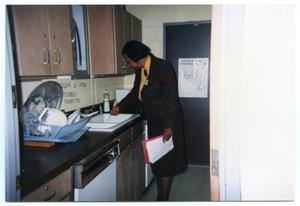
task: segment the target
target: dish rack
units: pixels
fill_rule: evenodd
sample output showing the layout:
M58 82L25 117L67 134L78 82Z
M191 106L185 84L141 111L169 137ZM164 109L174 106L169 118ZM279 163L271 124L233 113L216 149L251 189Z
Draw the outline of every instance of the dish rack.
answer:
M61 143L73 142L77 141L88 129L88 128L84 126L87 124L91 117L91 116L87 117L84 117L77 122L63 126L46 125L41 123L41 122L36 120L31 122L24 125L24 140L27 141L32 141L53 142L63 142Z

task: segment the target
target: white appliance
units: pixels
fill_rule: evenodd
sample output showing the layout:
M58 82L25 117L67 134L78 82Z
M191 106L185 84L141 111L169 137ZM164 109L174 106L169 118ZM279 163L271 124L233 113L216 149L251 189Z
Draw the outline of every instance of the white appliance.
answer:
M120 155L119 145L119 141L115 140L112 142L97 150L74 165L74 201L116 201L116 158Z
M147 188L152 180L153 179L153 175L150 164L145 164L145 187ZM147 122L148 121L144 120L144 130L145 140L147 140L149 138L148 133L148 129Z

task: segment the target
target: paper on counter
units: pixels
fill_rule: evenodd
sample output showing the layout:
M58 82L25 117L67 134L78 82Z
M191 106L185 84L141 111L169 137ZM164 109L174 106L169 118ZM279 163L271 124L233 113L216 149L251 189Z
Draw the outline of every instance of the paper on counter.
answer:
M169 140L165 142L163 142L163 137L161 134L160 136L154 137L147 140L142 141L144 154L144 159L145 163L154 163L166 154L171 150L174 148L172 136Z

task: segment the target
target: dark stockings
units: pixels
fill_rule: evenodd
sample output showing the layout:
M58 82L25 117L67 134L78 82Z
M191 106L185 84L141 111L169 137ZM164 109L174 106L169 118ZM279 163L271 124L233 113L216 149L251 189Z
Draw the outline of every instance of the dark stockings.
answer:
M157 185L157 189L158 193L157 201L168 201L169 197L169 195L173 178L171 177L155 177Z

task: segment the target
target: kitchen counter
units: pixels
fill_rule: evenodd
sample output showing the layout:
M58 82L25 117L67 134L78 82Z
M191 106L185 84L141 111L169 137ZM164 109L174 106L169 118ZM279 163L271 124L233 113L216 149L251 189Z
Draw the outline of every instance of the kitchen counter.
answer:
M24 147L21 154L21 193L23 197L33 191L53 178L65 170L71 167L77 162L95 150L100 148L142 120L142 116L129 122L113 132L86 132L78 141L71 143L56 143L55 146L49 149L36 148L28 147Z

